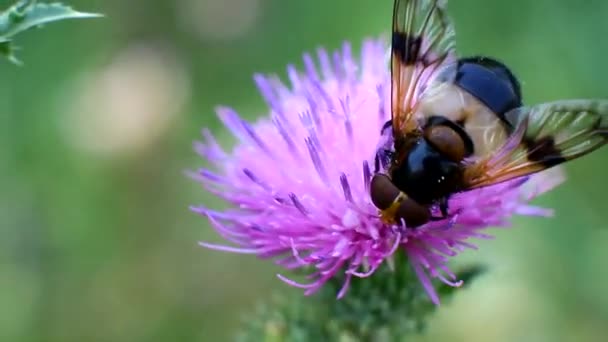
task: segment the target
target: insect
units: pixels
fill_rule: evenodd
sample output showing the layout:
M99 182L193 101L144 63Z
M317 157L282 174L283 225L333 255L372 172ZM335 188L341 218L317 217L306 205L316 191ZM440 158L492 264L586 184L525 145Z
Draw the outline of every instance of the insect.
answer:
M454 30L446 14L444 0L395 0L392 25L391 88L391 118L382 129L382 135L388 143L381 144L376 153L374 174L370 186L371 200L379 210L381 219L388 224L405 222L408 227L414 228L430 221L443 220L451 216L447 201L454 194L496 184L538 172L585 155L604 145L608 140L608 100L564 100L523 107L519 82L506 65L490 57L475 57L458 58L455 51Z

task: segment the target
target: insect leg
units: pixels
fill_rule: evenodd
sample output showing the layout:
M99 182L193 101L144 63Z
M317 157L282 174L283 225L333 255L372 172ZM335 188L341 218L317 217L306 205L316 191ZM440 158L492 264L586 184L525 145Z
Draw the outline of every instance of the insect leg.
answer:
M442 216L447 218L448 216L448 198L446 197L442 197L439 202L439 206Z
M381 129L381 135L384 135L385 131L390 128L392 127L392 119L391 119L384 123L384 124Z
M438 217L436 216L431 217L431 221L438 221L446 219L449 217L448 210L448 199L449 198L445 197L440 199L438 203L441 214L442 215Z
M378 173L380 170L380 150L378 150L375 155L374 162L374 174Z

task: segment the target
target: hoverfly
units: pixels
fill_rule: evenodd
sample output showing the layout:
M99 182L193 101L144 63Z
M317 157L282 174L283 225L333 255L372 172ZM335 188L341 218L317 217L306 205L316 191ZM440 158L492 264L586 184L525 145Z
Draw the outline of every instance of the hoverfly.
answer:
M382 129L382 135L388 143L380 146L375 155L375 169L370 186L371 200L379 210L381 219L388 224L405 222L408 227L416 227L431 221L447 219L449 215L448 200L454 194L496 184L535 173L588 154L608 142L608 100L562 100L527 107L523 105L519 82L506 65L490 57L474 57L458 58L455 53L454 30L446 14L444 0L395 0L392 25L391 86L391 118Z

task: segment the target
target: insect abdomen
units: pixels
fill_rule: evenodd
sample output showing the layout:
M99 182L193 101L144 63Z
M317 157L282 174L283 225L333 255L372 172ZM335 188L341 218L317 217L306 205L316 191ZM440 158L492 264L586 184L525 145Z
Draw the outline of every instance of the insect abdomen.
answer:
M484 104L504 122L508 124L504 116L509 110L522 106L521 92L519 83L515 77L505 65L498 61L488 57L470 57L461 59L458 61L458 68L454 83L472 95Z

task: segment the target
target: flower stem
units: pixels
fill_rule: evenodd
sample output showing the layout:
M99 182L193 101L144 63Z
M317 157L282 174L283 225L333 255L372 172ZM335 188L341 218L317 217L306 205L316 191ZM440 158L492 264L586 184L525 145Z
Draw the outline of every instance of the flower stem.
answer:
M336 300L336 294L342 285L341 279L335 279L317 294L307 297L301 295L285 296L278 296L274 298L271 305L260 306L255 314L248 315L244 328L239 337L238 341L266 341L271 342L300 341L405 341L407 337L422 333L426 326L426 320L437 307L431 302L410 266L405 258L405 252L395 254L395 270L385 264L369 279L353 278L348 294L340 300ZM477 266L464 269L460 274L462 278L470 280L481 272L482 268ZM438 290L445 300L454 292L452 287L437 283Z

